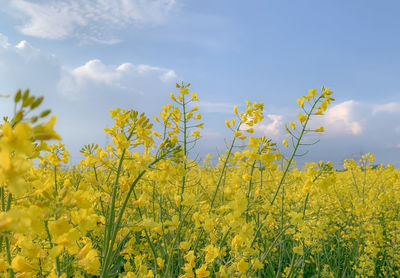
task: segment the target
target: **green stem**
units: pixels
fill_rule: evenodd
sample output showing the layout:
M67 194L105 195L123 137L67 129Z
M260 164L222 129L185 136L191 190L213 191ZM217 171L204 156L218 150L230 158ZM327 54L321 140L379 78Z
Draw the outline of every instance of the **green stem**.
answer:
M110 227L108 242L107 247L104 258L104 264L102 270L101 277L107 277L111 263L112 247L116 240L117 234L120 228L121 221L127 205L131 194L134 188L139 181L146 172L146 170L142 170L136 178L132 183L120 209L118 215L117 219L114 224L114 213L111 212L113 217L110 217L109 227ZM165 154L152 162L149 166L149 168L165 157ZM115 206L115 198L113 194L113 199L111 209L112 211ZM119 168L119 172L122 164L122 159ZM119 173L117 176L119 177Z
M11 266L12 259L11 258L11 254L10 241L9 237L5 237L6 252L7 260L8 264ZM12 200L12 195L9 191L8 195L7 202L6 201L5 211L7 211L10 209ZM14 272L11 267L8 269L10 277L10 278L14 278Z
M286 166L282 177L279 183L275 193L272 200L271 201L271 206L272 206L276 198L279 191L285 180L286 176L295 156L300 145L300 143L304 134L306 130L307 125L311 117L311 115L315 107L319 101L322 97L321 95L314 103L307 115L307 117L297 141L294 149L288 162Z
M273 205L276 199L278 193L285 180L290 167L296 154L302 138L303 137L306 130L306 127L313 112L315 107L319 101L323 96L322 95L318 97L318 98L314 103L311 108L309 112L307 113L307 117L300 134L297 140L295 147L287 164L284 171L282 176L278 184L277 188L273 197L270 203L271 207ZM257 228L252 241L251 246L254 244L255 240L259 233L262 227L262 222L259 223L261 224ZM269 212L267 210L264 215L263 220L265 220Z
M105 275L108 271L105 270L106 262L109 258L111 253L109 249L112 249L112 244L110 247L110 238L113 227L114 220L115 216L115 204L116 200L117 190L119 179L122 169L123 162L126 151L126 147L122 151L117 170L112 192L112 199L110 204L108 213L109 215L105 225L104 238L102 253L103 265L101 273L101 277L107 277L103 275ZM133 135L134 131L134 127L127 138L128 142Z
M252 165L250 174L251 178L248 185L248 191L246 196L247 198L248 204L247 202L246 215L246 222L248 222L248 212L250 205L250 197L252 186L252 182L254 170L255 168L256 161L255 159Z
M183 119L183 150L185 158L184 163L183 161L184 171L184 176L182 177L180 195L179 214L179 219L181 220L183 196L185 187L186 180L187 160L187 125L186 112L185 99L185 95L183 95L182 103Z
M218 191L222 181L227 164L236 140L236 137L234 137L231 144L224 162L222 170L215 190L211 201L210 206L209 213L210 213L213 207L216 197ZM243 122L240 122L236 130L237 131L239 130L242 123Z
M11 266L12 261L11 258L10 244L9 239L7 236L5 239L6 247L6 251L7 261L9 265ZM10 267L9 267L8 271L9 271L10 278L14 278L14 272L12 268Z
M0 193L1 207L1 211L5 212L5 202L4 191L4 187L0 187ZM2 252L3 244L3 235L0 235L0 253Z
M53 246L52 239L51 234L50 234L48 226L48 220L45 220L44 224L45 224L46 235L47 234L49 240L50 248L53 248L54 244ZM60 266L59 256L57 256L56 259L56 274L58 278L61 273Z

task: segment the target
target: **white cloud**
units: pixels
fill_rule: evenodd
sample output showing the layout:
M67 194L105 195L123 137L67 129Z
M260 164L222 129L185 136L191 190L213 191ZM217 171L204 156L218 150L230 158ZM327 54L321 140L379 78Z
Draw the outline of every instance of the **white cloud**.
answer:
M355 100L350 100L338 104L334 106L327 110L325 115L323 119L323 123L325 126L328 134L339 134L343 133L347 134L358 135L363 132L363 128L361 124L357 119L357 114L355 110L359 104Z
M73 69L72 70L64 69L62 77L58 85L59 90L65 94L75 96L80 93L90 90L97 90L98 88L114 90L130 91L144 95L149 92L151 87L156 83L166 83L168 84L177 82L177 76L173 70L147 65L135 65L131 63L124 63L118 66L112 65L105 65L100 59L95 59L87 62L83 65Z
M47 1L39 3L25 0L11 0L11 6L21 18L28 16L28 20L19 28L22 33L32 36L50 39L61 39L69 37L78 37L81 39L88 39L99 43L112 44L120 41L112 36L112 31L124 28L133 24L141 26L159 24L165 21L170 12L177 6L175 0L93 0L83 1L75 0Z
M373 106L373 110L372 111L373 115L374 115L378 113L400 113L400 102L389 102L389 103L377 105Z
M161 93L169 94L164 89L173 87L174 83L178 81L178 77L174 70L160 67L141 64L137 65L128 62L118 65L107 65L97 59L91 60L82 65L72 69L68 69L62 66L54 55L48 54L33 46L24 40L14 45L9 42L7 37L0 33L0 94L7 94L12 93L19 88L31 88L35 94L39 94L60 92L73 97L92 91L106 93L110 91L115 92L134 92L140 94L149 96Z
M261 123L255 126L255 130L261 131L262 133L268 137L272 138L272 137L276 138L280 135L283 128L283 117L282 115L272 114L267 114L265 119L267 119L270 123L265 124L263 123L265 120Z
M172 69L146 65L138 65L131 63L124 63L117 65L104 64L101 60L92 60L71 69L65 68L54 55L49 54L25 41L11 43L6 36L0 34L0 94L12 94L19 88L23 89L30 88L34 95L44 95L43 109L51 109L58 117L57 129L67 145L71 148L72 155L78 157L80 147L84 144L95 141L102 145L105 139L102 129L112 125L108 112L111 108L119 107L141 111L153 115L160 111L160 107L168 101L169 92L175 88L176 74ZM13 114L12 98L7 99L1 98L0 103L1 116Z

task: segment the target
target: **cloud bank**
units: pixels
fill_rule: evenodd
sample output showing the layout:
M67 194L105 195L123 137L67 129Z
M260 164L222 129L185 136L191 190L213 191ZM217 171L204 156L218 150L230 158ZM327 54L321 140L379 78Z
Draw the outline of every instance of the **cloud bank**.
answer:
M72 69L64 69L62 76L58 85L58 89L63 93L70 96L75 96L82 93L100 89L113 91L118 90L126 92L131 92L143 95L150 93L152 85L159 83L174 84L179 80L174 70L154 66L139 64L141 65L135 65L129 62L124 63L116 66L112 65L105 65L100 59L94 59L87 62L83 65Z
M39 2L23 0L11 0L9 5L13 12L12 13L23 20L23 24L18 28L22 33L31 36L48 39L63 39L71 37L77 37L80 39L85 39L107 44L113 44L119 42L118 38L113 37L112 32L132 25L139 26L145 26L161 24L167 19L170 12L176 8L176 4L175 0L95 0L81 1L77 0L47 1L43 1Z
M323 120L323 124L325 124L325 128L329 133L334 134L344 134L359 135L363 133L363 129L362 125L358 119L357 110L359 103L353 100L349 100L335 105L328 109L325 115Z

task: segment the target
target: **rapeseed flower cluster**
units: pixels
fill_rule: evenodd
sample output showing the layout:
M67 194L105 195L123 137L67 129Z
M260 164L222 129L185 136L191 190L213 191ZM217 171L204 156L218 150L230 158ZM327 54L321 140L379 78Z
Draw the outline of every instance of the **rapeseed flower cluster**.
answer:
M322 116L333 100L331 90L323 87L320 91L313 89L297 101L301 110L296 121L291 121L285 128L288 134L282 144L292 152L286 157L270 138L253 136L255 128L263 120L263 104L246 101L245 110L233 107L233 117L224 123L233 132L226 149L214 166L209 155L203 163L193 158L193 146L201 139L202 117L199 111L197 93L190 92L190 84L177 84L178 93L169 95L173 103L166 105L152 123L146 115L133 110L114 109L109 112L115 126L104 130L112 139L112 143L103 148L93 143L84 146L81 151L85 158L77 165L67 167L69 153L60 141L52 145L53 141L61 139L53 128L57 119L46 110L32 117L43 100L30 95L29 91L18 91L15 96L16 109L12 119L5 118L0 127L0 277L272 277L399 277L400 255L399 233L400 227L400 172L391 165L374 167L372 154L365 154L360 161L345 160L344 171L336 171L330 162L307 163L304 169L293 168L296 159L308 147L310 134L324 132L324 127L311 127L311 118Z

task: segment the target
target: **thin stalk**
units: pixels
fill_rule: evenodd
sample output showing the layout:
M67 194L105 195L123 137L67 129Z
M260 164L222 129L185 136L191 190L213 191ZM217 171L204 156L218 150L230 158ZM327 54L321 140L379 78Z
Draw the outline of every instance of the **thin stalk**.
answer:
M110 246L110 238L113 226L112 224L113 224L115 216L115 204L116 200L117 190L119 179L122 169L123 162L125 155L126 151L126 147L122 151L117 170L112 192L112 199L110 204L108 213L109 215L105 225L104 238L102 254L103 262L106 262L106 259L108 259L111 253L109 249L111 248L112 250L112 246ZM134 130L133 128L126 140L130 140L133 135ZM104 276L105 267L104 269L105 264L103 264L102 272L101 273L101 277L105 277L107 276Z
M248 185L248 191L246 195L248 203L247 202L246 215L246 222L248 222L248 212L250 205L250 196L252 188L252 184L253 177L256 161L255 159L252 165L250 174L251 178Z
M0 193L1 207L1 211L5 212L5 200L4 191L4 187L0 187ZM0 235L0 253L2 252L3 244L3 235Z
M272 206L275 200L280 189L284 182L289 169L297 152L299 146L302 138L303 137L306 130L306 127L311 117L311 115L315 107L319 101L322 97L321 95L314 103L307 115L307 117L297 141L294 149L288 162L286 166L282 177L279 183L275 193L271 201L271 206Z
M290 158L286 166L282 176L279 182L276 190L272 199L270 203L271 207L273 205L276 199L278 193L286 178L286 176L292 163L297 151L303 136L306 130L306 127L314 110L315 107L319 101L323 96L319 96L317 100L315 101L310 110L307 114L307 117L305 122L303 126L302 124L302 129L295 146ZM258 234L262 227L262 222L259 223L261 224L257 228L252 241L251 246L254 244L256 237L258 237ZM269 212L265 212L263 219L264 218L265 219Z
M46 219L44 223L45 225L45 227L46 233L48 237L50 248L53 248L54 244L53 246L52 239L51 234L50 234L48 226L48 222ZM59 256L57 256L56 259L56 274L58 278L61 273L60 266Z
M9 237L5 237L6 252L7 260L8 264L11 266L11 262L12 262L11 258L11 254L10 241ZM7 201L5 208L5 211L7 211L10 209L12 200L12 195L9 191ZM8 269L10 277L10 278L14 278L14 272L11 267Z
M111 221L109 222L110 226L110 232L108 241L109 245L105 253L104 261L104 265L102 270L101 277L107 277L109 269L108 269L111 263L112 246L113 246L116 240L117 234L120 228L121 221L127 205L130 197L134 188L139 181L146 172L146 170L142 170L136 178L132 183L120 209L118 215L116 222L113 221L114 217L110 218ZM149 168L165 157L165 154L152 162L149 166ZM111 207L112 211L115 206L115 198L114 200L114 206ZM119 170L122 164L122 160L119 166Z
M303 211L302 218L304 221L305 217L305 214L308 201L310 193L308 192L306 195L305 202L304 200Z
M179 214L179 219L181 220L183 196L185 187L186 179L187 161L186 163L187 153L187 127L186 110L185 99L185 95L183 95L182 103L183 119L183 151L185 159L183 162L184 170L185 175L182 177L180 195Z
M9 238L7 237L5 238L6 250L7 261L9 265L10 266L11 266L11 261L12 263L11 256L10 245ZM14 278L15 276L14 277L14 272L12 268L10 267L8 269L10 277L10 278Z
M177 237L175 237L174 240L171 245L171 254L168 256L168 260L166 269L165 274L168 274L169 270L171 266L171 259L173 255L174 247L176 245L177 241ZM183 225L183 222L185 221L180 221L180 222L177 228L178 232L179 233ZM191 210L191 207L184 216L184 218L185 220L187 216Z
M224 162L222 170L215 190L211 201L210 206L209 213L210 213L213 207L216 197L218 191L222 181L226 167L234 145L236 140L236 137L234 137L231 144ZM237 131L239 130L242 123L243 122L240 122L236 130Z

